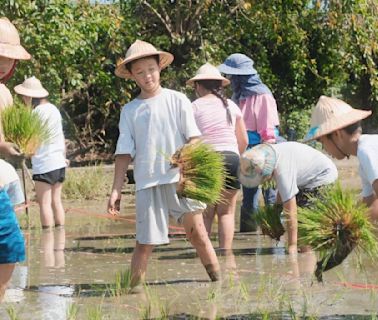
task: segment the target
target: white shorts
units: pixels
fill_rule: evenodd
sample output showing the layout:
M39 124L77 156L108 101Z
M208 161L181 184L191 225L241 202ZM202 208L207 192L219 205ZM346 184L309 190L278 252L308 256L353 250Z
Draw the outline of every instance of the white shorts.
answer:
M182 218L185 213L196 213L206 208L206 204L196 200L185 198L179 198L176 192L176 183L160 185L145 189L140 190L136 192L136 240L142 244L153 244L153 245L169 243L168 234L169 216L173 217L177 222L181 222Z

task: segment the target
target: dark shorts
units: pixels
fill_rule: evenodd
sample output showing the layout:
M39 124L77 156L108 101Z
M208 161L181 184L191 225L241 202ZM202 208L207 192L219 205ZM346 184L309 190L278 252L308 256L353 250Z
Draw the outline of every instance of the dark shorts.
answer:
M239 189L240 187L240 182L238 181L238 177L237 173L239 165L239 158L240 158L238 154L230 151L222 151L220 152L224 157L225 167L227 171L228 175L225 182L225 188L228 189Z
M330 185L326 185L317 187L310 189L300 189L296 197L297 206L302 207L309 207L312 205L313 199L322 199L323 197L323 192L328 188L332 186L332 184Z
M57 183L62 183L65 179L65 168L61 168L61 169L54 170L46 173L40 174L36 174L32 177L34 181L38 181L47 183L48 184L53 185Z

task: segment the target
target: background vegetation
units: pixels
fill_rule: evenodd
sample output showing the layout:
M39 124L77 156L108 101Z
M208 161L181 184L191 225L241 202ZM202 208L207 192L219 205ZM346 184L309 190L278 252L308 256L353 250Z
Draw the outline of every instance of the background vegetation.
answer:
M301 138L308 127L309 112L321 94L341 97L356 107L373 110L374 114L367 126L371 132L376 126L376 110L378 106L378 3L374 0L216 0L191 1L169 0L136 0L120 1L113 4L95 4L85 1L1 0L0 15L6 16L15 23L21 34L23 44L33 56L32 61L19 63L15 76L9 83L10 88L32 74L40 78L50 92L53 102L60 106L65 122L66 137L72 141L68 149L71 156L93 152L112 152L118 135L118 119L121 106L136 94L134 83L114 77L115 62L124 55L128 46L137 38L151 42L161 49L173 52L176 61L162 74L164 86L186 92L193 98L189 88L185 88L185 81L194 74L195 70L206 61L219 65L230 53L241 52L251 56L263 80L272 90L277 100L284 134L291 128L297 129L297 137Z

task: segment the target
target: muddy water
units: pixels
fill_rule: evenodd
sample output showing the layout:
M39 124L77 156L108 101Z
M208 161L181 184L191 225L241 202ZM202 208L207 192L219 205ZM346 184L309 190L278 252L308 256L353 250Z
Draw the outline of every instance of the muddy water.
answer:
M180 235L172 235L170 244L157 247L151 258L147 275L147 288L140 293L131 295L117 295L109 289L116 283L116 273L125 270L129 265L135 241L133 237L134 227L132 205L125 206L121 218L117 220L109 220L100 216L105 210L105 202L88 202L64 203L68 210L66 228L43 232L38 228L24 229L27 242L27 261L17 266L4 302L0 307L0 319L7 319L12 312L20 319L120 319L163 318L167 314L176 319L191 319L195 317L209 319L291 319L304 316L325 319L373 319L378 313L378 267L365 256L361 260L363 268L359 267L355 254L350 255L342 265L324 274L324 284L317 283L313 275L316 258L312 253L300 254L295 260L286 255L284 239L278 243L256 233L235 234L233 255L218 255L223 271L223 280L218 283L210 283L205 271L190 244ZM346 164L340 171L348 186L358 188L358 181ZM34 205L31 209L32 220L37 221L37 209ZM181 230L172 228L176 233ZM215 238L213 244L218 246Z

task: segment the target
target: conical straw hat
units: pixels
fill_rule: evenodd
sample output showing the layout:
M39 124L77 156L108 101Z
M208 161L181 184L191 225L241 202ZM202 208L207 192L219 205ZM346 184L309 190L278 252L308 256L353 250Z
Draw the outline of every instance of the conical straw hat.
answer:
M161 69L165 68L170 64L171 64L174 58L172 54L167 52L157 50L152 44L140 40L136 40L129 48L126 53L126 57L121 62L117 64L117 66L115 70L115 74L119 77L124 78L130 78L131 74L130 73L125 66L129 62L142 58L150 56L159 55L159 65Z
M0 84L0 111L1 111L5 108L12 105L13 103L13 99L11 94L9 90L4 84Z
M339 129L341 129L368 117L372 113L369 111L355 109L340 99L332 98L325 96L321 96L312 112L311 121L311 127L304 139L304 143L328 134Z
M16 93L29 97L36 98L43 98L48 96L49 94L47 90L43 88L42 84L41 83L38 79L33 76L23 81L25 82L21 84L17 85L14 89Z
M4 18L0 18L0 56L1 56L13 59L22 60L29 60L31 57L29 53L21 46L20 42L20 38L17 30L11 22L7 18L3 17Z
M222 81L222 86L226 86L230 84L230 81L221 75L220 71L214 66L209 63L206 63L199 68L195 76L187 81L187 85L193 85L194 81L207 80L218 80Z

